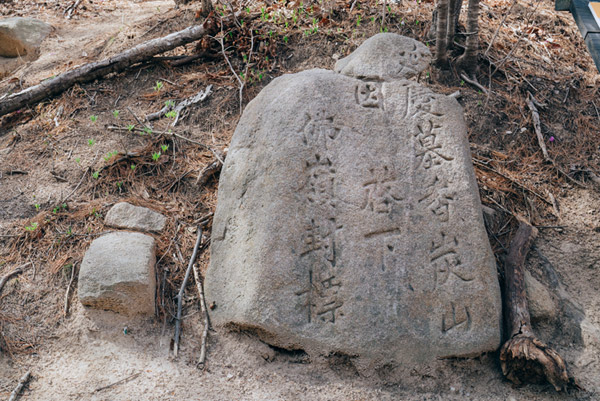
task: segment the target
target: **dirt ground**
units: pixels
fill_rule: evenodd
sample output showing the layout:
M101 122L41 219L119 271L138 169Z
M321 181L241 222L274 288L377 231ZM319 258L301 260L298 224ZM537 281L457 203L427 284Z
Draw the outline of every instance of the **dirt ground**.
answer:
M28 400L538 400L600 400L600 193L594 179L600 174L598 74L569 13L555 13L551 0L513 1L498 0L482 3L479 82L491 92L489 97L451 71L442 73L431 67L419 80L439 93L461 92L482 201L489 209L486 224L502 278L502 259L520 216L537 226L540 232L527 262L527 271L539 283L545 296L530 294L531 301L545 311L533 314L536 333L567 360L570 371L584 390L559 395L548 384L515 386L502 377L497 352L472 359L443 359L429 366L371 367L341 356L310 358L307 354L271 348L248 333L209 332L207 367L197 369L201 328L194 283L187 286L181 353L175 358L172 351L174 296L180 286L200 221L209 221L205 235L208 242L211 214L215 207L218 175L198 186L202 170L226 150L239 116L239 86L215 39L188 45L162 55L173 57L204 51L201 59L175 68L165 59L133 66L127 71L69 89L60 96L0 118L0 277L21 265L25 272L7 283L0 295L0 398L7 398L24 372L31 371L32 378L20 398ZM331 1L302 6L296 3L219 3L217 13L248 9L254 18L224 30L225 51L238 77L247 79L243 94L244 105L277 75L315 67L328 68L370 36L385 28L426 42L433 1L408 1L388 4L385 26L381 25L381 4L360 1L355 4ZM192 3L175 10L173 1L84 0L72 20L64 19L65 1L17 0L0 3L0 15L38 17L56 28L42 46L41 57L0 82L0 96L25 88L81 64L108 57L144 41L193 25L200 3ZM85 310L77 301L76 284L70 294L70 312L64 313L66 288L92 239L107 229L102 222L107 209L121 199L157 209L170 217L166 232L158 236L158 288L156 317L148 320L131 319L106 312ZM183 99L213 84L213 93L172 128L168 117L154 123L152 132L144 132L136 119L160 109L166 101ZM540 108L543 135L553 162L543 160L525 100L529 91L544 107ZM209 252L203 251L199 263L203 272L209 264ZM169 128L190 141L167 133Z

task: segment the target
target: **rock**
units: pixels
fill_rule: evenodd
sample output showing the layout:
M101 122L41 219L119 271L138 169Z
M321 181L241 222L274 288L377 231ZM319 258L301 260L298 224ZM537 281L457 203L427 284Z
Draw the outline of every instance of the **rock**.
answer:
M526 291L529 307L530 314L533 321L540 321L544 320L547 321L555 319L557 316L557 306L552 297L548 289L541 283L532 276L530 272L525 271L524 280L525 278Z
M79 298L82 304L96 309L108 310L129 315L142 315L153 316L155 309L154 304L156 284L155 279L155 240L150 236L141 233L123 232L114 232L102 236L94 240L86 253L82 262L79 275L78 292Z
M467 356L497 349L500 342L501 300L494 258L487 240L461 107L455 99L439 95L410 80L367 81L325 70L316 69L276 78L248 105L236 129L220 179L217 207L213 223L211 261L204 285L213 325L254 331L263 341L278 347L303 350L312 355L339 354L357 356L375 364L425 362L441 357Z
M25 62L35 60L39 55L39 47L41 43L48 35L52 29L51 25L37 19L18 17L0 19L0 77L4 76Z
M361 79L375 80L376 81L409 78L421 72L430 64L431 54L428 48L420 42L410 38L391 33L380 33L368 39L347 57L338 61L335 66L335 71L345 75Z
M106 215L104 223L109 226L134 230L138 230L155 232L159 232L164 229L166 222L166 217L148 208L135 206L125 202L120 202L113 206Z

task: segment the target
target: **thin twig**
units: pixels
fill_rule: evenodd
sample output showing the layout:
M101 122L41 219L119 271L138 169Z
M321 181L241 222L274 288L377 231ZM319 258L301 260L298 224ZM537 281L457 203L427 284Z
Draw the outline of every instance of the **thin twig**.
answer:
M11 393L9 399L8 397L8 401L15 401L17 400L19 396L21 391L25 385L30 379L31 375L31 371L28 371L21 377L16 387Z
M199 146L210 151L217 159L223 163L223 158L219 154L219 152L210 146L200 142L194 140L177 133L173 132L165 131L151 131L154 133L161 135L165 135L174 136L181 139ZM125 131L130 131L129 129L125 127L113 126L108 126L105 128L110 130ZM140 132L146 132L145 130L140 128L134 127L131 131Z
M221 34L219 38L212 38L217 40L221 47L221 52L234 76L239 84L239 101L240 115L242 114L243 108L243 91L247 74L248 68L250 64L253 48L253 32L254 31L250 30L251 36L251 43L249 55L247 62L245 71L244 76L244 82L236 72L233 67L229 59L226 54L223 38L224 38L223 28L223 23L221 23Z
M66 18L68 19L72 19L71 18L76 9L79 5L81 2L81 0L76 0L76 1L66 8L64 14L66 14Z
M526 102L528 106L531 111L535 132L538 140L538 143L542 151L545 160L550 160L548 153L541 130L540 117L537 109L533 101L531 100L532 96L530 92L528 92L528 96Z
M500 30L507 18L510 14L513 8L517 3L517 0L513 0L513 2L510 7L506 14L504 16L498 27L495 32L483 56L487 57L488 53L492 46Z
M95 389L94 392L99 392L101 391L115 386L129 381L134 379L138 377L143 372L138 372L136 373L131 375L123 379L105 386Z
M75 275L77 267L77 262L75 262L72 267L71 276L65 295L64 316L66 318L69 312L70 300L70 294Z
M199 295L199 299L202 317L203 328L202 335L200 356L198 361L198 365L204 365L206 358L206 346L209 326L208 315L205 300L203 288L203 283L200 278L196 264L194 264L193 267L194 278L196 283L197 290Z
M4 286L9 279L19 274L23 273L23 268L31 264L33 262L29 262L17 268L11 272L3 276L0 280L0 293L1 293Z
M196 241L191 258L188 265L185 276L179 291L176 297L177 301L177 310L175 330L174 341L174 354L177 358L178 353L181 324L182 303L185 290L188 280L202 240L202 227L197 228L198 233Z
M517 181L506 175L486 164L481 162L474 158L473 159L473 164L483 168L492 172L508 180L513 183L518 187L523 190L529 192L537 197L548 205L552 205L552 202L545 199L542 195L531 189L523 185Z
M488 89L487 89L480 84L476 79L471 79L466 75L463 73L461 73L461 78L466 82L476 87L482 91L483 93L487 95L488 93Z

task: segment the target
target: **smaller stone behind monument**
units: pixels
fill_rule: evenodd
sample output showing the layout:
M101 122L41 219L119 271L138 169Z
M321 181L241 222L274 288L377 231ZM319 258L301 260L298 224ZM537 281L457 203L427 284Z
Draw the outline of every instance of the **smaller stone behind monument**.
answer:
M150 209L132 205L126 202L121 202L116 204L110 209L105 218L105 224L112 227L136 230L159 232L164 229L166 222L165 216Z
M155 240L151 236L139 233L125 232L114 232L101 236L93 241L83 259L79 275L78 290L79 299L83 305L97 309L108 310L129 315L142 315L153 316L155 309L154 303L156 286L155 277Z

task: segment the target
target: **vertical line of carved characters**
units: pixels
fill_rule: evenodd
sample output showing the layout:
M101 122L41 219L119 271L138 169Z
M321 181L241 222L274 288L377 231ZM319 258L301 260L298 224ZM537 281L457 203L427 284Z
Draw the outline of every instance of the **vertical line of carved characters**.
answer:
M442 146L438 141L438 136L441 132L442 126L438 123L431 120L426 120L417 124L417 129L414 134L416 142L415 143L415 151L418 162L418 166L422 166L426 169L429 169L434 166L441 165L443 161L449 161L453 160L453 157L444 154L441 150Z
M379 108L383 110L383 100L382 87L381 83L371 82L361 82L355 86L355 99L358 105L367 108Z
M333 149L333 141L341 134L341 126L334 123L334 115L324 110L318 110L312 114L306 113L306 120L302 129L303 141L304 145L313 147L316 149L323 149L328 150Z
M450 332L455 332L460 330L465 332L471 330L471 313L469 307L462 304L458 305L454 302L450 302L450 304L445 306L444 312L442 316L441 329L442 333L446 334Z
M429 256L430 262L434 269L434 288L436 289L445 284L448 280L451 274L458 278L461 282L469 282L475 280L475 275L472 268L463 264L458 253L458 240L456 236L448 235L442 231L436 239L432 243Z
M449 188L448 180L442 176L442 178L436 173L428 177L425 186L425 194L417 201L421 204L425 205L440 222L444 223L449 222L451 205L452 205L455 198L455 192Z
M397 171L392 163L383 163L379 166L368 168L368 179L363 184L365 191L365 197L362 208L364 210L371 211L377 213L383 213L388 214L392 213L394 206L404 199L401 193L401 187L398 181Z
M309 202L318 205L327 205L332 203L334 199L334 184L336 171L333 165L331 158L327 156L322 156L318 153L316 153L313 159L306 162L308 191L307 198Z

